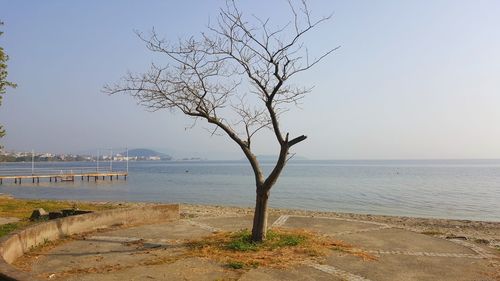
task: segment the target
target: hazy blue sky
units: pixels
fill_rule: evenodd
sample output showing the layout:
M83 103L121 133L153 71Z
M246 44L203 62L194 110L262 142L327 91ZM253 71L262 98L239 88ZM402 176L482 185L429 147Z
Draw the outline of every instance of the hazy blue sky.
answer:
M340 49L295 82L315 86L313 93L305 99L301 108L292 110L282 118L283 127L293 135L306 134L310 138L295 147L294 152L312 159L471 158L500 158L500 1L416 1L309 1L313 14L318 16L334 12L334 18L308 37L308 46L313 53L341 44ZM99 147L148 147L162 149L178 157L194 155L216 159L243 158L236 145L222 137L211 137L201 126L185 131L192 122L180 113L162 112L148 113L129 96L108 96L100 92L104 84L116 81L128 70L135 72L145 70L152 61L162 62L148 52L132 30L148 31L153 27L161 34L171 39L199 34L224 2L215 1L12 1L0 0L0 19L5 22L0 43L9 55L9 78L20 85L17 89L9 91L0 110L0 123L5 124L8 134L1 142L9 149L64 152L92 150ZM287 22L290 15L284 0L264 1L242 1L240 7L247 13L270 17L275 24ZM274 154L277 148L270 136L263 136L256 144L257 154Z

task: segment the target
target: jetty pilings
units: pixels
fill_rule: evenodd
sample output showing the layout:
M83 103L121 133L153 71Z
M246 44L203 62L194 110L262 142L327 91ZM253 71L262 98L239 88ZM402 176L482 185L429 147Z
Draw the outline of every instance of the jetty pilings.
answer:
M107 172L101 172L79 173L50 174L43 174L21 175L0 175L0 184L3 184L4 180L14 180L14 183L21 184L23 179L26 180L31 180L34 185L36 180L36 183L40 183L40 179L48 179L51 183L54 179L54 182L70 181L74 182L76 178L80 178L82 182L86 176L88 182L92 176L97 181L101 176L104 181L108 176L110 181L113 181L114 177L117 181L121 177L125 180L127 180L128 173L119 171L115 172Z

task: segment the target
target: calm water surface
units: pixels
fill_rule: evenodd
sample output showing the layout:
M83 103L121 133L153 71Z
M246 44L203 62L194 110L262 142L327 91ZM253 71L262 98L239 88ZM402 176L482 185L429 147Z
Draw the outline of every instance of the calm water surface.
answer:
M297 161L289 163L277 184L273 189L270 201L271 207L362 213L483 220L500 221L500 160L395 160L393 161ZM255 192L251 167L244 161L172 162L129 162L129 180L83 181L51 183L44 179L39 184L26 181L20 185L13 183L9 180L0 185L0 193L8 193L21 198L79 199L84 200L178 202L243 206L252 206L254 202ZM36 163L36 168L66 169L70 167L95 167L95 163L83 163ZM0 174L7 169L25 168L31 171L31 163L0 163ZM125 169L124 163L113 163L113 169ZM263 167L268 171L272 168L272 163L264 163ZM101 163L101 168L110 165Z

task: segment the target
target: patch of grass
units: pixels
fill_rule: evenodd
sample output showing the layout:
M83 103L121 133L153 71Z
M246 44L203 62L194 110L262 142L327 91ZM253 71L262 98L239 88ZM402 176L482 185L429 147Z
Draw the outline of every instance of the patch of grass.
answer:
M227 266L230 268L235 269L241 269L246 265L242 262L238 261L232 261L228 263L227 262Z
M19 228L19 224L17 223L8 223L6 224L0 225L0 237L1 237Z
M291 246L297 246L303 243L307 240L308 236L302 233L284 232L276 232L272 230L269 230L267 236L268 234L268 240L265 242L270 242L270 247L273 248L277 248Z
M20 221L14 222L1 225L0 226L0 237L4 236L14 231L25 227L31 224L32 223L28 220L22 220Z
M261 266L281 268L300 263L307 260L315 260L325 256L332 250L337 251L341 248L342 252L358 256L364 259L371 260L375 258L368 254L355 249L350 245L319 234L303 230L273 229L268 231L266 240L260 243L255 243L251 241L251 232L248 230L242 230L235 232L220 232L198 240L189 241L186 245L189 251L188 256L193 256L209 258L226 264L228 268L237 269L247 269Z
M17 199L7 196L0 196L0 217L13 217L21 220L17 222L0 225L0 237L8 234L12 231L34 224L28 220L33 210L41 208L48 212L59 211L65 209L77 209L95 211L111 209L121 207L115 204L92 203L82 202L59 201L53 200L29 200Z
M307 237L303 234L299 233L291 233L283 232L279 231L269 230L267 234L267 238L264 242L260 243L255 243L251 241L251 231L244 229L246 230L241 230L235 233L231 234L230 239L227 245L228 249L236 251L255 251L259 250L264 249L270 250L290 246L297 246L305 241Z
M229 242L226 247L231 250L238 251L244 251L242 252L249 251L255 251L258 249L257 244L250 242L252 241L247 241L243 239L237 239L239 240L235 240L229 241Z
M96 211L117 208L118 206L111 204L90 203L84 202L57 201L55 200L23 200L4 196L0 196L0 217L13 217L21 219L28 218L34 209L42 208L48 212L57 211L64 209L69 209L78 208L84 210Z

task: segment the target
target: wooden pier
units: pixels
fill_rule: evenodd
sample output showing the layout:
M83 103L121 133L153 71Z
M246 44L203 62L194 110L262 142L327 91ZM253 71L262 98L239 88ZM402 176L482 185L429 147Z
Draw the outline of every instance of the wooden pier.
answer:
M52 166L43 168L35 168L35 153L33 149L32 154L31 168L23 167L11 167L5 166L0 169L0 184L3 184L3 180L12 180L17 184L21 184L23 180L39 183L41 179L47 179L51 182L55 182L74 181L79 178L83 181L85 180L89 181L93 180L97 182L100 179L104 180L108 178L112 182L114 177L117 181L121 176L125 181L128 175L129 165L128 148L126 148L126 166L120 170L113 170L113 156L112 149L109 149L109 168L103 168L100 160L101 150L97 150L97 156L95 159L96 166L94 167L77 166L71 167L57 167Z
M109 171L107 172L88 172L72 173L74 172L56 174L56 173L24 175L0 175L0 184L2 184L4 180L12 180L16 183L21 184L23 180L31 181L33 183L39 183L41 179L49 179L49 182L55 181L53 182L74 181L79 178L83 181L85 180L89 181L92 180L96 181L109 179L111 182L114 177L117 181L121 177L126 180L129 172Z

